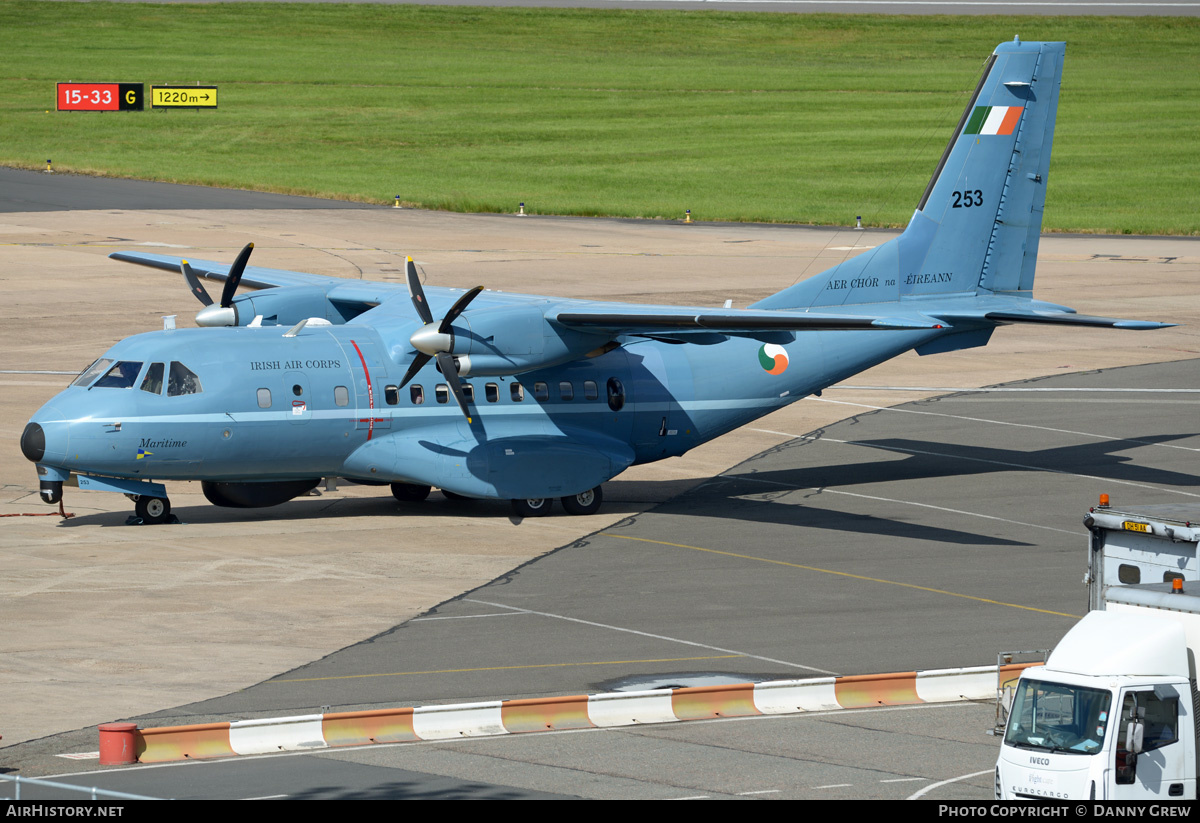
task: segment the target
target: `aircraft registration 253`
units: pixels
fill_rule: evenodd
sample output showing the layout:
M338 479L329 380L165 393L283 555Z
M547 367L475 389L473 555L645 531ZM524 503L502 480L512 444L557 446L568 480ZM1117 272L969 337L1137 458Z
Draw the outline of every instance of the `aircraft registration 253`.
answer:
M996 47L906 230L895 239L741 310L593 302L422 286L410 257L405 268L408 288L248 266L251 244L230 264L122 251L110 257L181 273L202 303L197 329L155 331L123 339L34 415L21 436L22 453L37 465L43 500L60 504L64 481L76 473L80 487L130 494L143 523L163 522L171 516L163 480L199 480L209 501L225 507L272 506L304 493L328 476L389 486L400 500L421 500L434 486L452 495L511 500L518 516L546 514L556 497L570 514L595 513L602 501L601 484L633 465L674 456L906 351L930 354L985 345L996 326L1021 322L1152 330L1168 324L1087 316L1031 298L1065 45L1014 41ZM221 300L214 305L200 279L225 281ZM239 284L258 291L234 296Z

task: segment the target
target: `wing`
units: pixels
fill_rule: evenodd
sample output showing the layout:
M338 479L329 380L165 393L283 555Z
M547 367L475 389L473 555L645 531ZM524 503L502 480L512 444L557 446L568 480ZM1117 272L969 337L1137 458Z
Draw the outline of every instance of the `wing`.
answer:
M603 331L615 334L649 334L669 332L680 333L705 331L732 334L751 334L764 331L941 329L946 328L946 322L915 313L908 315L892 312L887 315L843 314L832 312L710 309L693 307L643 306L609 303L575 306L548 313L548 318L562 326L588 331Z
M324 290L332 301L359 304L367 306L376 305L398 295L408 296L406 286L369 281L349 280L343 278L247 265L239 285L251 289L266 289L289 286L315 286ZM232 264L139 252L113 252L109 258L159 269L179 274L181 263L185 258L198 278L225 282Z

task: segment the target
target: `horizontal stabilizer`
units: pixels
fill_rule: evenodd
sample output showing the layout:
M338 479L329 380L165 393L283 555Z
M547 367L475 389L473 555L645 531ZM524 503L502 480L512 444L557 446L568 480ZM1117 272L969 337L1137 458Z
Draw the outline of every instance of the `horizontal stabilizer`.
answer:
M979 319L1000 323L1027 323L1072 326L1112 328L1131 330L1151 330L1172 327L1176 324L1075 314L1070 312L1022 311L986 311L976 315L945 313L938 312L938 316L952 323Z

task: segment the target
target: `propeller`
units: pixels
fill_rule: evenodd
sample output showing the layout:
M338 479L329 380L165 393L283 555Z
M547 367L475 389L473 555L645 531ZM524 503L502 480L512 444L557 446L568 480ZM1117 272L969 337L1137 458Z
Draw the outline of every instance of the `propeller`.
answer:
M468 423L472 421L453 356L454 338L452 323L482 290L482 285L463 293L437 325L429 308L412 257L406 259L406 278L411 299L419 317L425 325L410 336L410 343L416 352L414 359L399 386L403 388L431 359L435 359Z
M212 299L186 260L181 261L180 268L191 291L204 306L196 316L197 325L205 327L237 326L237 313L232 302L255 244L249 242L241 251L230 268L222 291L220 303L214 306Z

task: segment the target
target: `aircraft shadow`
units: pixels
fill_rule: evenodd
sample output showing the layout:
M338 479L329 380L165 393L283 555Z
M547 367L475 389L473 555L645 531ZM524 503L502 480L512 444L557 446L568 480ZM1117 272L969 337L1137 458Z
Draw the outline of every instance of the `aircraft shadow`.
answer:
M793 440L761 453L690 494L686 494L657 508L660 513L726 518L773 524L966 545L995 546L1027 546L1032 544L999 537L841 510L823 491L867 485L1033 471L1049 471L1155 485L1189 487L1200 485L1200 477L1135 463L1133 457L1113 453L1140 446L1190 438L1195 434L1156 435L1134 438L1141 443L1110 441L1034 450L954 445L940 442L893 438L854 440L852 445L882 452L878 461L831 464L814 461L822 431L811 438ZM786 461L797 467L780 469L773 466ZM802 504L797 505L795 493L802 492ZM774 502L787 495L788 503Z

